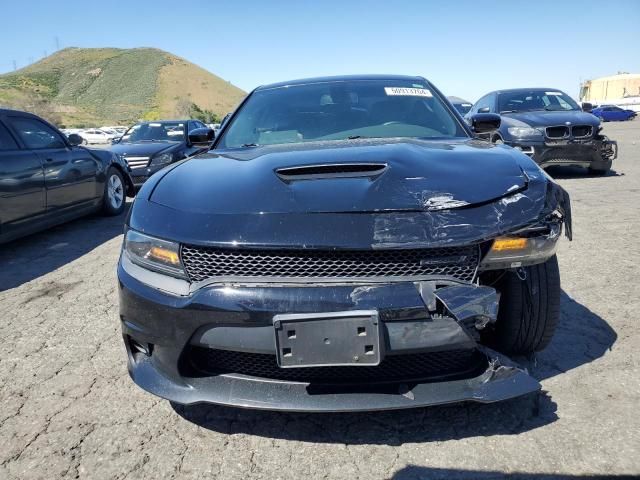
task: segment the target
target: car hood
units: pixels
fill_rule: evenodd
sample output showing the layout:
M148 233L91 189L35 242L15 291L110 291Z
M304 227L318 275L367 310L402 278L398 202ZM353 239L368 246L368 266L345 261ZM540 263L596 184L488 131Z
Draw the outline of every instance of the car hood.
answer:
M526 189L527 179L519 163L529 159L509 148L475 140L443 141L427 141L415 139L381 139L344 142L323 142L248 148L241 151L211 151L180 163L157 182L149 198L151 202L179 211L210 214L323 213L383 212L388 211L435 211L454 208L464 208L510 196ZM344 173L344 168L356 168L366 165L365 172ZM293 166L299 175L289 175Z
M179 145L179 142L144 142L140 143L122 143L113 145L110 149L113 152L124 157L131 156L146 156L150 157L160 152Z
M576 110L574 111L540 111L522 112L501 114L504 123L515 125L525 124L534 127L541 127L563 125L569 122L573 125L579 124L597 126L600 121L594 115L581 111Z

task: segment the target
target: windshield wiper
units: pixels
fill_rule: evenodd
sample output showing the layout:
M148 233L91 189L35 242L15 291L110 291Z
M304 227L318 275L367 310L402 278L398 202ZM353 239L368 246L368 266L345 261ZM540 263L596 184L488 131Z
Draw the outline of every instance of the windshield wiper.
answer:
M255 147L259 146L258 144L254 143L246 143L241 146L243 147Z
M362 135L353 135L346 137L346 139L351 140L365 138L370 138L370 137Z
M576 109L566 109L562 107L556 108L557 107L546 106L545 109L547 111L571 111Z

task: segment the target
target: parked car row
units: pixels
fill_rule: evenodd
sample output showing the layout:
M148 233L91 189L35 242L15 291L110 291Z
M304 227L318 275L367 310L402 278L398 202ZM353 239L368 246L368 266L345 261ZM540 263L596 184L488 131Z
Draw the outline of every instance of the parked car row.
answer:
M82 138L82 145L93 144L110 144L119 137L126 131L127 127L115 126L113 127L90 128L82 129L63 129L61 130L65 135L76 134Z

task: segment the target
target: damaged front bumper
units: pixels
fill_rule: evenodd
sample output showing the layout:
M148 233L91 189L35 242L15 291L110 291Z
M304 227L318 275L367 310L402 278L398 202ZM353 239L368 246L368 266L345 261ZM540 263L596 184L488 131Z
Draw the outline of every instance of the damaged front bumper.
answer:
M539 166L543 168L555 165L572 166L578 166L599 169L609 168L611 162L617 158L618 147L616 142L603 135L597 134L593 138L583 139L568 139L554 140L548 139L538 140L515 139L504 143L520 150L534 160Z
M181 404L210 403L260 409L295 411L363 411L407 408L464 401L491 402L513 398L540 389L540 384L523 369L505 357L478 344L479 331L497 319L498 297L494 288L442 280L367 284L298 285L210 285L184 296L172 295L138 281L136 266L122 259L118 269L122 330L127 349L129 374L140 387L158 396ZM277 367L274 317L284 313L353 312L375 311L380 323L380 364L372 366L281 368Z

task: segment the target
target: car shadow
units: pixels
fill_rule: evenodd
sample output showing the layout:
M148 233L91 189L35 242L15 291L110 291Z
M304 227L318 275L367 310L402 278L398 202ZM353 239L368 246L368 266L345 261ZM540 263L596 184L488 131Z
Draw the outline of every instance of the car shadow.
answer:
M267 437L310 442L401 445L405 443L442 441L477 436L516 434L550 424L556 420L556 405L547 391L537 393L507 401L491 404L468 403L394 411L354 413L331 413L315 414L257 411L203 404L191 405L172 404L172 408L183 418L204 428L227 434L243 433ZM562 315L556 336L548 348L533 358L519 359L537 379L542 380L591 362L603 355L616 341L616 334L603 319L562 292L561 301Z
M102 244L123 233L123 229L128 207L123 214L112 217L105 217L98 214L88 216L0 245L0 292L14 288L35 279L77 259Z
M564 373L601 357L610 350L617 339L617 334L605 320L575 300L563 291L561 295L561 317L556 332L550 345L543 351L530 358L513 358L527 368L532 375L540 381Z
M589 172L587 168L572 166L552 166L545 169L550 176L555 179L599 178L619 177L626 175L623 173L612 169L603 175L593 174Z
M505 478L517 480L546 480L565 479L569 480L576 479L584 479L584 480L609 478L614 479L625 479L638 478L632 475L592 474L574 475L568 474L546 473L511 472L507 473L498 471L484 470L471 470L425 467L412 465L409 465L397 471L391 478L393 480L406 480L469 479L492 480Z

